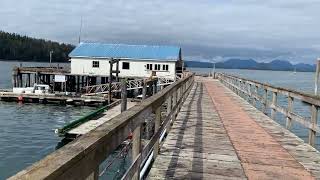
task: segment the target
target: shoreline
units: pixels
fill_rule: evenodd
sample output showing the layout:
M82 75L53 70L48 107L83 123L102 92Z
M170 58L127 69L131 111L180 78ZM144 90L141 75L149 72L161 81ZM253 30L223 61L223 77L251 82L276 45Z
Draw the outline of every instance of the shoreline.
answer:
M45 61L35 61L21 60L12 60L0 59L0 62L18 62L27 63L25 62L30 63L48 63L48 64L51 62ZM70 64L69 60L68 62L61 62L53 61L50 63L61 64Z

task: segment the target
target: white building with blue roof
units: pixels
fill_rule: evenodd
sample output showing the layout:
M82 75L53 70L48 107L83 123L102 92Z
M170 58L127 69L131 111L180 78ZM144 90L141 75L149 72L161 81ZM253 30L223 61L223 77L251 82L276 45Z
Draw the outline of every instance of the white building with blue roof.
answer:
M100 76L109 76L110 65L109 62L112 59L119 59L119 71L120 69L119 77L127 77L131 78L146 77L150 77L153 71L160 77L175 78L177 71L181 71L182 61L181 48L173 46L162 46L140 45L113 44L93 43L80 43L69 55L71 62L71 74L77 75Z

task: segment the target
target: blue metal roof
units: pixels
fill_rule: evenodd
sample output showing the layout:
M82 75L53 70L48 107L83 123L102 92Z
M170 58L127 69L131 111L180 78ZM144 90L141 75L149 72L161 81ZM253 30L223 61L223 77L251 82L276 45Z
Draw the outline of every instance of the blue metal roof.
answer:
M181 48L173 46L161 46L139 45L113 44L92 43L80 43L69 55L69 57L79 57L102 58L120 58L152 60L156 60L175 61L180 60L180 53Z

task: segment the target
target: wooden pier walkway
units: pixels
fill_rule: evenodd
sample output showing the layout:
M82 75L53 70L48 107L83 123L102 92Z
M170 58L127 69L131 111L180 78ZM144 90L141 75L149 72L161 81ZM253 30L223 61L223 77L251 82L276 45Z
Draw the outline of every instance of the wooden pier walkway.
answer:
M320 153L311 146L305 143L295 135L278 124L273 120L255 108L223 85L217 80L198 77L188 97L182 107L174 123L168 136L164 142L148 176L149 179L320 179Z
M224 74L218 74L218 80L211 77L196 77L192 73L184 77L113 118L107 115L108 120L89 132L18 173L10 178L15 180L26 179L98 179L101 172L101 164L131 135L131 164L123 176L122 179L192 179L272 179L299 180L320 179L320 153L315 148L316 133L320 133L317 117L320 104L320 98L299 92ZM292 123L299 123L309 130L309 145L289 131ZM296 102L302 102L311 109L311 116L305 118L293 111L292 104ZM148 139L143 138L145 119L154 116L154 134ZM274 120L277 113L281 113L287 120L286 128L280 125ZM276 102L279 95L285 95L288 100L288 106L284 107ZM271 118L264 114L267 110L271 110ZM262 112L253 106L262 105ZM272 101L266 97L272 93ZM252 105L245 100L252 101Z

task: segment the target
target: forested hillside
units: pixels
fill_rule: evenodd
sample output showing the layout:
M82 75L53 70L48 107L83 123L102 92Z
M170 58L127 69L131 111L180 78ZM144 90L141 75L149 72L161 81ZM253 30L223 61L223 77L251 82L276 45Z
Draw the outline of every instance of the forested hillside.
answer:
M266 62L258 62L252 59L243 60L241 59L231 59L224 61L215 63L215 67L217 68L230 69L244 69L261 70L265 70L286 71L292 71L297 70L295 71L310 72L314 72L316 68L317 67L313 64L307 64L301 63L297 64L293 64L288 61L282 60L274 60L270 62L264 63ZM185 66L188 67L210 68L213 68L213 63L209 62L189 61L185 61Z
M49 52L53 50L53 54L52 58L53 62L67 62L68 58L68 55L75 46L69 44L59 43L41 39L37 39L19 35L14 33L9 33L0 31L0 59L5 60L11 60L34 61L38 61L49 62Z

